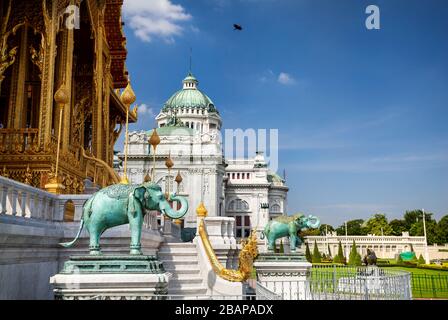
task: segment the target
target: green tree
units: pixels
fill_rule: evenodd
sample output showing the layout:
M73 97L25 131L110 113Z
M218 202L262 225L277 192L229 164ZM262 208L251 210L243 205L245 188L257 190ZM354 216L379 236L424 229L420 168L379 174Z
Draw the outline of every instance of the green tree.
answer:
M367 234L365 228L363 228L364 219L357 219L355 220L347 221L347 234L350 235L365 235ZM346 233L345 227L345 223L344 223L336 229L337 235L345 235Z
M407 231L408 230L410 230L413 225L418 222L421 222L423 218L423 211L419 209L417 210L406 211L404 215L404 219ZM434 220L433 215L433 213L429 212L425 212L425 218L426 222Z
M390 220L389 225L392 229L392 235L399 236L400 236L403 234L401 233L409 230L406 228L406 224L404 220L396 219L395 219L391 221Z
M438 230L436 221L432 220L426 220L426 231L428 244L441 243L440 239L439 238ZM421 221L414 223L408 233L412 236L424 236L423 220L419 220Z
M339 241L338 250L338 254L334 257L333 262L336 263L340 263L345 264L346 262L346 260L344 256L342 246L341 241Z
M306 248L305 252L306 260L311 263L312 262L312 258L308 242L306 242Z
M421 253L420 255L417 263L420 265L421 264L425 264L426 263L424 258L423 257Z
M448 242L448 215L445 215L445 216L441 218L437 224L437 233L440 245L441 244L447 244Z
M354 240L352 245L351 252L350 252L348 265L353 266L361 266L362 264L361 257L357 250L356 244Z
M325 224L321 224L319 228L320 234L321 235L325 235L325 232L328 231L328 233L333 232L334 230L334 229L331 225Z
M322 258L317 245L316 241L315 239L313 252L312 259L312 263L320 263Z
M385 235L391 235L393 230L392 229L390 225L389 225L386 217L385 214L376 214L368 220L365 225L365 226L367 233L371 234L380 235L383 233Z

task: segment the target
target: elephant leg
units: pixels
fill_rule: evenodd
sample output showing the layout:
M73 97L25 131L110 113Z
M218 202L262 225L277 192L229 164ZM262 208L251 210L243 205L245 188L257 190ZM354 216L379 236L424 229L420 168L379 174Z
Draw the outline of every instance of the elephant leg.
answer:
M290 236L290 250L291 252L295 252L296 251L296 247L297 237L293 234L291 235Z
M268 250L273 251L275 247L275 238L268 238Z
M130 254L135 255L140 255L142 254L141 247L141 233L143 222L143 218L141 213L137 212L135 216L129 218L129 221L131 233L131 237Z
M89 228L90 240L89 246L90 254L93 255L100 255L101 253L99 244L99 240L101 233L101 231L96 228Z

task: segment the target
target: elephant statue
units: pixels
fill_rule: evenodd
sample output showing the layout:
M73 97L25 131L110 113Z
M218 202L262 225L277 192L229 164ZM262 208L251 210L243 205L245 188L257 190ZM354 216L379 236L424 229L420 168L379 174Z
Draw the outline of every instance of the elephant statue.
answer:
M83 207L83 213L78 231L74 240L70 242L60 244L65 247L70 247L76 242L80 235L84 225L88 231L90 236L90 245L89 243L90 254L97 255L101 253L100 250L99 241L101 234L110 228L129 223L131 232L131 237L130 254L137 255L142 254L141 249L141 233L144 216L148 210L159 210L165 215L172 219L178 219L184 216L188 209L188 204L186 199L173 193L168 197L172 201L179 201L182 207L178 210L172 209L159 185L150 182L146 182L142 184L115 184L102 189L91 196L86 202Z
M280 216L270 221L265 227L262 233L261 238L267 237L268 243L268 250L273 251L275 247L275 243L276 239L283 237L289 236L290 244L290 248L291 252L295 252L297 244L300 248L301 244L301 240L298 236L298 232L310 228L318 228L320 224L320 220L316 217L311 215L307 216L301 214L297 214L292 216Z

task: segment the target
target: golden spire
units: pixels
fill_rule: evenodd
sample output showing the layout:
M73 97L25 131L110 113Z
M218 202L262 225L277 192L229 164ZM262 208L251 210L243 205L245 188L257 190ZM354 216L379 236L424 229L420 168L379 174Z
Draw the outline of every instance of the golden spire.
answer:
M60 109L59 114L59 123L57 144L56 159L56 164L55 175L45 186L46 190L52 193L62 193L62 190L65 189L64 185L60 184L58 178L59 161L61 138L63 113L63 109L65 105L69 102L69 93L68 93L64 83L63 82L54 95L54 99Z
M170 152L169 155L165 162L165 166L170 170L173 166L174 164L170 156Z
M197 216L201 218L202 218L206 217L208 212L204 205L202 201L201 201L199 205L196 210Z
M135 94L130 83L129 81L126 87L122 93L120 99L123 104L127 107L129 108L131 104L132 105L135 102L136 98Z
M144 177L144 182L151 182L151 176L150 176L148 171L147 171L145 176Z
M170 152L169 155L165 162L165 165L168 169L168 173L167 180L168 178L167 185L167 189L166 196L167 200L169 200L170 186L171 174L170 170L173 166L174 164L172 160L171 161Z
M129 182L127 176L127 164L128 148L128 144L129 140L128 133L129 115L130 109L131 104L135 102L136 98L135 94L131 86L130 81L128 81L128 83L125 89L122 93L120 98L121 102L125 105L126 109L126 121L125 144L125 150L124 173L122 178L120 182L123 184L129 184Z
M153 146L154 150L156 148L159 143L160 145L160 138L155 128L154 128L153 132L149 140L149 144Z
M176 175L175 182L179 185L182 181L183 179L181 175L180 176L180 172L178 169L177 177Z
M148 141L151 146L153 147L153 160L152 177L152 181L155 181L155 176L154 178L155 172L155 162L156 152L156 148L160 142L160 138L157 133L156 128L154 128L151 136Z

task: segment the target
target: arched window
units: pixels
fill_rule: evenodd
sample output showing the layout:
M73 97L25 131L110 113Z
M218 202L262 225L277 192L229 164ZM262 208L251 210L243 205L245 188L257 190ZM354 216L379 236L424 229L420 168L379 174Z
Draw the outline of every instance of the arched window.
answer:
M279 204L273 204L271 207L271 212L276 213L281 212L281 209Z
M249 211L249 204L245 201L240 199L236 199L234 200L233 200L229 203L228 208L229 211L238 211L240 212Z

